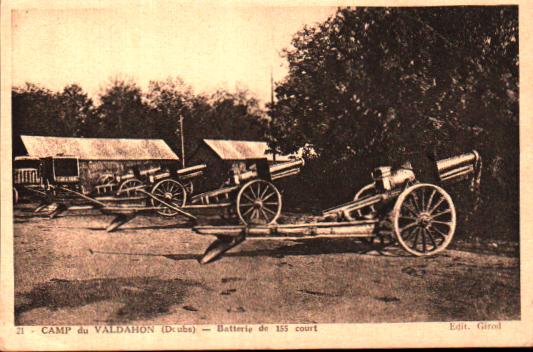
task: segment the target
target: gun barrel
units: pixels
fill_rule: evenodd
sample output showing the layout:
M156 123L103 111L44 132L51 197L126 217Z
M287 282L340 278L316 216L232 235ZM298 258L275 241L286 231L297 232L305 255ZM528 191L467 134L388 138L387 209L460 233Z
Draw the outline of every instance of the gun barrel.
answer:
M135 177L131 172L129 173L117 176L116 179L116 181L120 183L122 181L123 181L134 178Z
M155 174L151 176L153 178L149 181L153 182L157 181L170 177L170 173L168 172L162 172L164 173Z
M297 159L297 160L279 163L269 166L270 175L272 179L277 179L293 175L299 173L299 168L305 164L304 159ZM250 171L238 175L238 179L240 182L249 180L257 177L258 173L254 170ZM290 172L294 170L295 172Z
M157 167L155 167L148 169L143 170L139 172L140 175L145 176L151 174L153 174L161 170L161 167L159 166Z
M291 169L299 168L303 166L305 163L303 159L297 159L297 160L286 162L281 163L270 166L270 171L272 175L281 172Z
M445 174L453 173L454 170L467 166L471 165L475 166L478 162L480 158L478 152L474 150L472 152L444 159L437 161L437 167L438 171L441 176Z
M297 174L300 173L300 168L295 168L297 169L292 169L285 171L277 173L271 176L271 179L274 180L292 176Z
M202 172L207 170L207 165L205 164L201 164L189 167L188 167L178 170L177 169L177 174L181 176L184 175L197 172Z

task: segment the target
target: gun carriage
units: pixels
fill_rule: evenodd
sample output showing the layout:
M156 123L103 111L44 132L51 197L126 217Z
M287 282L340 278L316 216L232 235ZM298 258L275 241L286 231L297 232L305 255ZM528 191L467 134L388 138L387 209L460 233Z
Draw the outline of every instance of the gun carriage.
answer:
M359 190L352 201L340 205L323 211L321 221L313 223L293 224L272 224L260 225L252 224L236 226L196 226L194 231L202 235L213 235L218 237L207 249L201 260L201 264L211 262L246 239L285 240L321 238L357 238L370 240L391 238L410 254L417 256L430 256L443 251L451 242L456 229L457 219L455 206L451 197L444 189L447 185L464 180L470 180L472 189L478 188L481 174L481 159L476 150L468 153L433 162L429 166L429 170L423 170L409 162L394 170L390 167L378 167L372 174L373 182Z

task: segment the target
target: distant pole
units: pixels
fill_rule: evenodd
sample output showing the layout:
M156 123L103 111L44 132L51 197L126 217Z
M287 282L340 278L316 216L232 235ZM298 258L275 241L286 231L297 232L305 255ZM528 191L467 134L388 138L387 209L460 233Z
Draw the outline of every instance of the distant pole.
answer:
M274 49L274 55L271 62L270 69L271 97L271 103L273 107L274 101L274 90L273 69L273 62L275 62L274 58L277 56L276 54L274 38L275 28L275 22L272 22L272 26L273 25L270 29L271 33L271 42L270 44L272 49Z
M273 69L271 65L270 79L271 87L270 86L271 94L271 103L273 106L274 102L274 88L273 73Z
M271 105L273 109L274 103L274 89L273 72L273 68L271 64L270 71L270 83L271 85L270 89L271 93ZM274 148L273 153L273 157L274 163L276 160L276 149L278 148Z
M182 167L185 168L185 152L184 133L183 115L180 111L180 131L181 145L182 163Z

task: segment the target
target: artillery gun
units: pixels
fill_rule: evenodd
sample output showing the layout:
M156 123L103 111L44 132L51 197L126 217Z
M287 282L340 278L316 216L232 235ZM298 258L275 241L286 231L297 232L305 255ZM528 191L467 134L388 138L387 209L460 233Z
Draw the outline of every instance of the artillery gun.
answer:
M377 216L376 207L388 204L390 200L394 200L404 191L406 187L417 183L430 182L425 188L430 189L459 182L466 179L471 179L471 187L478 187L481 174L481 159L476 150L472 152L436 161L432 166L433 170L419 170L418 174L424 174L425 177L417 175L416 169L411 162L407 162L394 171L390 166L376 168L372 173L373 182L360 189L356 194L353 201L325 210L322 215L329 218L333 216L339 218L343 217L348 220L352 220L355 216L361 217L364 213L368 217ZM428 178L428 174L435 177ZM417 193L426 193L419 190Z
M231 214L236 214L242 224L272 224L280 217L282 206L282 197L280 192L273 181L292 176L297 175L304 164L304 160L300 159L269 165L267 159L258 159L249 169L242 172L233 171L221 188L193 196L191 200L191 207L213 207L230 209Z
M340 238L354 237L369 240L390 237L409 253L416 256L429 256L443 251L452 240L456 227L456 209L451 197L443 188L452 183L464 180L471 180L471 190L478 190L481 174L481 158L476 151L428 163L424 171L409 161L396 170L388 166L376 168L372 173L373 182L364 187L356 193L354 200L323 211L321 222L299 224L231 226L198 226L193 229L199 234L216 236L217 238L207 249L200 262L207 263L217 258L231 248L248 239L264 239L281 240L285 239Z

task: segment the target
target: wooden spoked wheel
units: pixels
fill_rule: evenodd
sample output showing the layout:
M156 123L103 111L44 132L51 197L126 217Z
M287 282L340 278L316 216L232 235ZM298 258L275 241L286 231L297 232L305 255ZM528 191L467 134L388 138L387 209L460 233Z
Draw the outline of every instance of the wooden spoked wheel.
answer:
M193 181L189 180L191 181L186 182L183 184L185 188L187 193L189 194L193 194L194 190L194 186Z
M357 200L364 197L377 194L376 193L374 184L373 183L365 186L358 191L355 195L353 200ZM358 209L356 212L359 217L361 217L369 215L374 212L375 212L375 208L374 206L370 206L362 209Z
M247 183L239 190L236 201L236 209L238 217L243 224L265 225L274 223L280 215L282 206L282 198L280 193L276 187L271 183L263 180L254 180Z
M151 192L153 195L161 199L161 200L174 206L180 208L184 206L186 202L187 192L184 186L179 182L172 179L167 179L158 182L153 188ZM179 213L174 210L169 208L164 204L152 198L151 201L152 205L156 208L157 213L163 216L171 217L176 215Z
M452 239L456 228L456 213L454 204L449 194L440 187L430 184L417 184L409 187L401 193L396 202L392 212L392 219L394 233L400 245L408 252L416 256L429 256L442 251L448 246Z
M142 186L143 182L137 179L133 178L122 182L117 192L117 196L122 197L132 197L140 194L141 193L137 192L136 187Z

